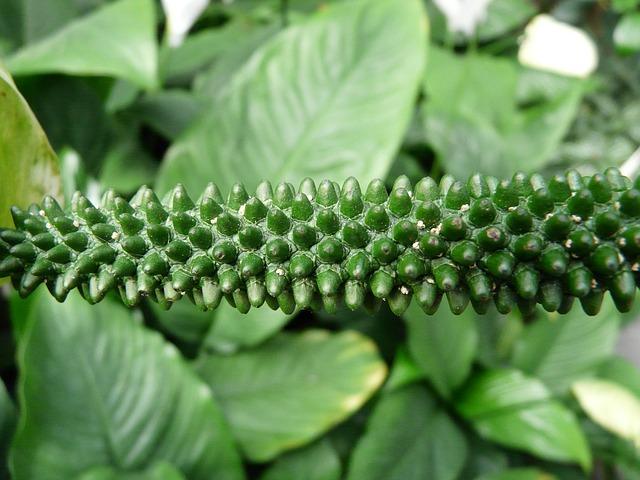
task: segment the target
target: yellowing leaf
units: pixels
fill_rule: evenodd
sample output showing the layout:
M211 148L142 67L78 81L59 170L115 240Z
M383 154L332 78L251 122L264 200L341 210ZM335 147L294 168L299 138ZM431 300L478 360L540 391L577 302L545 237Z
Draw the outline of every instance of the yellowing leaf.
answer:
M12 227L13 223L9 212L10 207L17 204L23 207L34 201L40 201L44 195L49 194L57 197L61 197L61 188L58 161L39 123L24 99L18 91L9 74L0 66L0 110L2 117L0 121L0 227Z
M571 388L582 408L593 420L604 428L624 438L630 440L640 449L640 399L625 387L609 381L594 379L576 381Z

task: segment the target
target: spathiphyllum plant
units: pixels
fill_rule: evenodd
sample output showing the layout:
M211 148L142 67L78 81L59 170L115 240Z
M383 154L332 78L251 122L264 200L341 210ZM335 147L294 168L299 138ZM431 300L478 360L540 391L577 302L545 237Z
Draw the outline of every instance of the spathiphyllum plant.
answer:
M640 380L636 291L640 283L640 42L640 1L428 0L0 0L0 320L0 480L636 480L640 480Z

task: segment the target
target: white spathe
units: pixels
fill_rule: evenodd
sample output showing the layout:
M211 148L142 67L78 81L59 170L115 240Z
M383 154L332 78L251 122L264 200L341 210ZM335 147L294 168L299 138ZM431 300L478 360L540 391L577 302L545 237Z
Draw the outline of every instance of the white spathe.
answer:
M598 54L596 46L592 39L582 30L566 23L561 22L546 14L540 14L533 18L527 26L518 53L518 58L521 64L530 67L572 77L586 78L598 67Z
M162 4L167 20L167 42L170 47L177 47L183 42L189 30L208 5L210 0L162 0Z
M468 37L473 36L478 25L485 20L488 7L492 0L434 0L434 2L441 12L446 16L448 29L451 33L461 33Z

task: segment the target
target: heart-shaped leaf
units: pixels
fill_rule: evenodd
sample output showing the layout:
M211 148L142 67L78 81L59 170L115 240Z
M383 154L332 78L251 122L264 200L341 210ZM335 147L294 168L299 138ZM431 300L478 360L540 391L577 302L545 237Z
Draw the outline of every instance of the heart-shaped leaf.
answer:
M209 385L220 402L234 434L246 456L252 461L263 462L273 458L283 451L303 445L355 412L381 384L386 374L386 366L381 360L373 343L361 334L350 331L334 334L320 330L308 330L301 334L282 333L253 350L242 351L231 356L213 355L202 357L196 364L197 371Z
M119 305L106 301L92 307L74 293L62 304L58 304L45 292L33 299L25 329L20 338L18 361L20 371L19 394L22 415L11 451L11 466L15 480L39 478L67 480L95 466L108 466L121 473L142 470L160 461L170 462L190 479L222 479L235 480L244 478L239 459L221 412L208 389L188 368L175 347L163 341L160 336L141 327L130 312Z
M363 183L386 174L410 117L425 59L427 25L421 2L414 0L379 0L374 2L359 0L328 5L308 20L294 24L274 37L255 52L211 105L207 114L170 149L157 183L158 189L163 193L179 180L196 193L212 179L225 189L240 180L253 189L260 179L298 182L307 175L319 179L328 176L339 180L353 174Z

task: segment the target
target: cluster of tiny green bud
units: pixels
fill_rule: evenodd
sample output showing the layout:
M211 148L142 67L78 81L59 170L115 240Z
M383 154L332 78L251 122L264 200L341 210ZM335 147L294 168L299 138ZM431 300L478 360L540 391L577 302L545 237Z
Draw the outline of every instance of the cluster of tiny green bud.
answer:
M140 189L129 202L108 190L97 208L81 193L76 193L67 212L51 197L25 211L15 207L11 210L16 229L0 230L0 277L10 276L20 295L27 296L42 282L61 303L75 287L88 302L95 303L117 288L125 304L132 307L147 297L167 309L184 295L203 310L216 308L223 298L242 313L265 304L290 314L297 309L324 309L334 313L338 307L377 309L385 300L396 315L404 313L413 298L428 315L436 312L444 295L452 312L459 315L470 304L479 313L485 313L493 303L501 314L518 308L527 315L539 304L547 311L567 312L577 297L587 315L597 314L607 289L619 311L628 311L634 301L640 256L640 181L634 184L612 167L601 174L586 177L573 170L545 181L541 176L518 173L507 181L477 174L462 182L445 175L439 184L427 176L414 185L404 176L397 178L390 193L381 180L371 181L363 194L356 178L348 178L342 186L324 179L318 186L309 178L302 180L297 192L291 184L262 182L251 197L240 183L233 186L225 203L217 186L210 184L195 204L180 184L161 201L147 186Z

